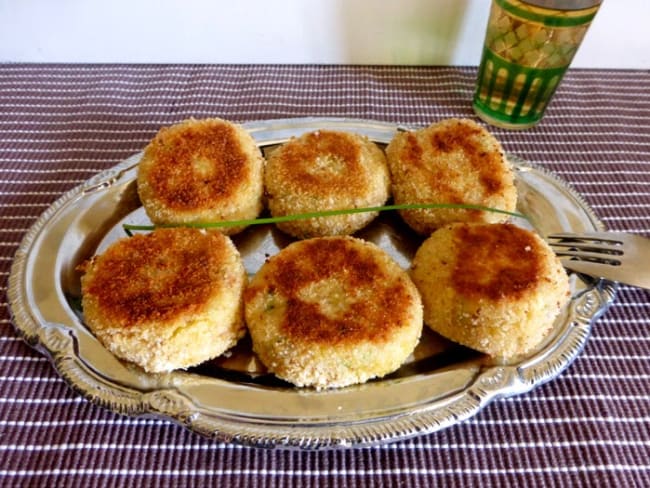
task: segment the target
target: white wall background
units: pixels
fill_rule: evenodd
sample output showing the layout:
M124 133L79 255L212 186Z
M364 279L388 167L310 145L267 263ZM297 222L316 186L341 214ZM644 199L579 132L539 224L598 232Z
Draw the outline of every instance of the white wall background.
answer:
M239 63L318 63L456 65L478 65L490 0L101 0L0 0L0 62ZM605 0L573 62L573 67L650 69L650 0Z

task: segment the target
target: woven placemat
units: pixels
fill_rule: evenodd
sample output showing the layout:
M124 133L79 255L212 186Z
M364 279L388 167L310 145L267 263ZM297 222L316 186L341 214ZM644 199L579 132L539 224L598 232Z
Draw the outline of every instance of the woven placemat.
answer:
M371 448L313 452L256 449L212 442L167 421L119 416L89 403L67 387L44 357L20 340L13 328L5 294L0 310L0 482L1 486L186 486L218 484L225 486L424 486L617 486L650 486L650 292L621 286L615 304L597 321L584 352L559 378L522 396L495 401L470 420L437 433ZM160 127L191 117L217 116L237 122L293 117L318 116L362 118L422 126L446 117L474 117L470 106L476 68L365 66L26 65L0 64L0 267L4 291L14 253L25 233L43 211L64 192L142 149ZM609 229L650 235L650 73L646 71L570 70L540 126L522 133L492 129L507 150L555 172L581 193Z

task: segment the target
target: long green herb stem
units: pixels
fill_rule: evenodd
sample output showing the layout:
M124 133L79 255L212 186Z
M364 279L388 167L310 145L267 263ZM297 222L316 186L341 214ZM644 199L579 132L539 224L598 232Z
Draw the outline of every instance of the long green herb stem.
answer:
M196 222L176 224L142 225L125 223L122 228L130 235L132 231L149 231L158 228L183 226L187 227L202 228L244 227L252 225L271 224L299 220L350 214L399 210L436 209L457 209L476 210L504 214L514 217L527 219L526 215L519 213L479 205L443 203L422 203L418 204L396 204L372 207L367 207L333 210L327 210L272 217L265 217L253 219L220 221L200 223Z

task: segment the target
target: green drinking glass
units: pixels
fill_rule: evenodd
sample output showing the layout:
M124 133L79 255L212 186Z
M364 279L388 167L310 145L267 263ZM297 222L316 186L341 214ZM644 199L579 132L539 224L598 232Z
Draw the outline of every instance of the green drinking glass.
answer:
M600 6L602 0L492 0L492 2L473 102L474 111L482 119L492 125L510 129L525 129L536 125L542 118L548 104L571 62Z

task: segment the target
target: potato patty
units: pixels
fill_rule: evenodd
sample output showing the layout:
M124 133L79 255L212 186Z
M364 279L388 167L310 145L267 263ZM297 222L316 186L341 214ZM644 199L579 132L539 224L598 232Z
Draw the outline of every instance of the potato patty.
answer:
M118 357L137 364L149 372L163 372L195 365L219 355L234 345L245 332L243 317L242 295L247 279L239 254L229 238L219 233L206 233L197 229L175 228L157 230L149 234L135 236L117 241L104 252L82 265L82 304L85 323L103 344Z
M382 206L390 196L390 179L385 156L378 146L367 138L356 134L324 130L319 130L289 140L269 155L264 178L270 212L274 216L281 216L319 211ZM298 238L351 234L365 226L377 216L377 211L315 218L281 223L276 224L283 231Z
M423 129L412 132L398 132L387 147L386 151L391 177L394 201L398 204L430 203L437 204L468 204L495 208L511 212L515 210L517 197L513 174L500 143L484 128L471 120L461 119L447 119ZM451 209L438 208L399 211L408 225L421 234L427 235L443 225L457 221L494 223L504 221L508 216L499 213L470 209Z
M312 386L318 388L340 387L383 376L397 369L414 350L422 330L422 310L420 297L408 274L387 254L375 245L356 238L344 236L315 238L292 243L266 262L252 280L244 295L246 320L255 352L268 369L279 377L298 386Z
M418 249L412 263L411 276L422 296L425 324L448 339L493 356L508 357L526 353L540 344L551 328L561 308L570 296L568 277L559 260L547 244L535 233L510 224L476 224L458 223L446 226L433 233Z
M228 121L214 118L201 120L191 119L170 127L162 128L146 148L139 164L137 179L138 193L148 216L154 224L180 224L214 222L230 220L255 219L262 210L264 160L254 140L243 128ZM241 231L243 227L224 227L219 230L227 235Z

